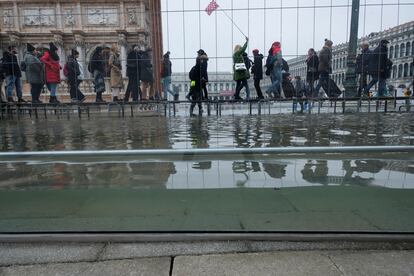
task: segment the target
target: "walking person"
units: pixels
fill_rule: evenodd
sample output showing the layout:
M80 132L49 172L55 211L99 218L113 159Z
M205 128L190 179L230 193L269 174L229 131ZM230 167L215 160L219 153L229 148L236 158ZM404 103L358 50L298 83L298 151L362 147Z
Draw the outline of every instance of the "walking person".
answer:
M106 90L104 76L105 78L105 61L102 52L103 52L103 48L99 46L95 49L95 51L89 63L88 69L90 73L92 73L94 80L94 88L96 95L96 102L99 103L106 103L103 99L102 95Z
M192 68L189 73L190 83L190 90L189 95L191 95L191 99L190 114L191 117L195 116L193 112L196 105L198 105L199 111L199 116L202 116L203 111L202 108L203 93L202 88L202 77L201 70L200 61L197 57L196 61L196 65L192 67Z
M377 96L382 97L387 96L386 79L390 77L390 74L392 66L392 62L388 58L388 48L389 40L381 40L379 45L370 53L368 68L368 72L372 79L370 83L365 87L364 92L368 96L371 88L378 82L378 91Z
M266 92L270 97L274 96L276 98L280 97L281 93L282 78L283 60L281 48L281 43L277 41L272 44L272 46L269 51L269 55L266 62L267 71L271 78L272 83Z
M258 49L254 49L253 52L253 59L254 57L253 65L251 69L252 75L253 73L254 84L258 98L259 100L264 99L260 85L260 83L263 78L263 58L264 58L263 54L260 54Z
M178 101L178 93L174 93L171 89L171 83L172 67L172 63L170 59L170 53L168 50L168 52L164 54L163 58L161 75L163 87L164 96L164 100L168 100L168 93L169 93L174 97L174 101Z
M197 58L198 62L198 66L200 66L201 83L201 87L203 94L203 98L204 100L208 100L208 90L207 85L209 80L208 77L208 61L209 59L207 53L202 49L201 49L197 52L198 56Z
M6 102L7 101L3 100L3 85L5 78L3 67L3 58L0 58L0 104L5 104Z
M43 87L45 83L45 75L44 68L43 64L38 57L39 53L37 49L32 45L28 43L27 46L27 52L24 58L25 70L27 82L30 84L31 88L32 104L38 104L42 103L39 98Z
M5 78L6 83L6 87L7 101L13 103L15 102L13 98L13 93L14 87L16 90L16 94L19 103L23 103L27 102L23 99L22 94L21 71L20 67L18 63L17 54L17 50L15 46L9 46L7 50L3 54L3 67Z
M39 60L44 64L46 80L46 86L50 92L50 96L49 103L54 104L58 104L60 103L57 98L57 88L61 81L60 74L61 67L59 62L60 58L57 53L58 48L51 42L49 45L49 50L45 51L44 55Z
M110 68L110 83L111 85L113 102L117 102L120 101L119 97L121 89L123 89L122 67L121 63L119 50L117 45L113 45L111 48L110 58L109 56L108 64Z
M71 100L74 103L84 102L85 98L84 94L80 91L79 86L82 81L81 73L79 64L77 60L79 56L79 52L77 50L73 49L72 48L71 53L71 54L68 58L64 68L64 73L67 78L67 82L68 82Z
M319 64L319 59L314 49L310 48L308 51L307 59L306 60L307 68L306 81L308 85L308 96L312 98L316 96L315 93L315 83L319 78L319 74L318 70Z
M369 49L369 44L367 41L363 41L360 46L361 48L361 53L357 56L356 61L356 71L359 76L358 97L361 97L363 92L364 92L364 96L368 96L365 93L365 88L367 85L367 81L369 66L369 61L371 53Z
M127 68L128 84L125 95L124 100L124 102L128 102L129 100L130 95L132 94L132 98L133 102L138 102L139 96L139 63L138 65L139 60L139 56L138 54L139 48L137 45L133 45L132 50L128 53L127 60Z
M295 112L297 108L297 103L299 103L301 107L300 113L301 111L301 113L307 109L308 103L306 99L306 90L307 92L306 86L304 82L301 78L300 76L295 76L293 83L294 89L294 105L293 107Z
M235 82L236 80L236 91L234 97L235 100L243 100L240 96L240 92L243 87L248 87L247 80L250 76L249 71L246 66L245 61L243 57L243 53L247 50L249 40L246 36L246 41L244 45L243 46L237 45L235 46L233 56L233 78ZM246 90L247 98L249 97L248 92Z
M139 53L139 65L140 87L142 95L142 100L155 100L154 96L154 92L152 88L153 83L154 79L153 74L153 68L151 60L151 54L150 56L151 49L147 49L144 45L142 45L138 53Z
M332 71L332 47L333 43L331 40L325 39L325 43L322 49L319 54L319 63L318 67L319 75L319 83L315 89L315 93L317 93L319 98L321 96L319 93L321 87L323 88L328 97L338 97L342 93L334 81L330 78L330 74Z

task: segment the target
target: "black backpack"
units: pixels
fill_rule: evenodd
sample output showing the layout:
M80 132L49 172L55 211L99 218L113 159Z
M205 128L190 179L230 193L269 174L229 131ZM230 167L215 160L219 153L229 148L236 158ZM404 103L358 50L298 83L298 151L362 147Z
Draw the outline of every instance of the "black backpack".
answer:
M196 75L196 66L193 66L189 73L189 76L190 80L196 80L197 76Z

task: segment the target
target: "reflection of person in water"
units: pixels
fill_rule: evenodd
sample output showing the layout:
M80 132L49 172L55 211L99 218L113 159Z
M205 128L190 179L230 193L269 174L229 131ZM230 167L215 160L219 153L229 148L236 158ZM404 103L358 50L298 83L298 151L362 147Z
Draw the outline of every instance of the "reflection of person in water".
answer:
M309 182L309 183L328 184L328 168L327 161L325 160L317 160L315 164L312 160L308 160L303 169L302 172L303 179Z
M208 142L209 140L209 133L207 123L207 121L205 121L201 118L196 118L190 121L190 128L189 130L191 139L191 143L193 148L208 148L209 146ZM192 168L197 169L206 170L211 169L212 165L212 161L201 161L203 162L199 162L193 163Z
M263 167L265 172L271 177L276 179L280 179L286 176L286 169L287 165L283 164L271 163L263 163Z

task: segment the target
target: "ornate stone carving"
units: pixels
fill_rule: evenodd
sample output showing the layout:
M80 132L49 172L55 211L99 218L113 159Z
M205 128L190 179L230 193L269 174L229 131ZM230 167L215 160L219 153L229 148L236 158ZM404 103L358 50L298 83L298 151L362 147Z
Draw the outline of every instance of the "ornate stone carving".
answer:
M76 24L76 20L74 15L73 14L73 10L71 9L65 9L64 12L64 25L67 26L74 26Z
M54 26L55 24L55 10L53 9L47 8L49 9L42 8L44 9L38 8L40 9L25 9L23 12L23 23L24 25L29 27L34 26Z
M4 27L13 27L14 23L13 16L13 11L9 9L5 9L3 12L3 22L2 22Z
M98 8L91 8L87 9L87 21L89 25L117 25L119 24L118 15L118 9L114 8L108 8L104 9Z
M128 20L128 24L131 25L139 25L139 19L137 9L133 8L129 8L131 9L127 9Z

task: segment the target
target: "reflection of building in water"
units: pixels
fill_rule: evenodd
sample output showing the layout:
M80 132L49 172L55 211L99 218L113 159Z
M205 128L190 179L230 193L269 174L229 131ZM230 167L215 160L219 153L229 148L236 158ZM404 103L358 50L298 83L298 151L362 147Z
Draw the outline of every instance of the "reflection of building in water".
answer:
M50 42L54 42L59 49L62 64L65 64L66 57L72 48L76 48L80 54L79 60L84 66L87 80L83 84L83 90L88 93L93 86L86 65L96 47L103 44L109 46L113 44L119 45L123 67L123 76L126 77L126 60L128 45L140 43L145 43L153 49L153 58L154 72L160 72L160 59L162 55L162 40L160 0L134 0L112 1L97 0L93 1L84 0L74 1L40 0L34 1L22 0L18 1L0 0L0 53L10 45L18 46L19 60L22 60L26 47L26 43L30 43L36 46L46 45ZM155 85L157 90L159 89L159 75L155 73L156 77Z
M413 77L414 38L413 34L414 30L414 21L413 21L376 33L372 33L360 39L359 43L363 40L368 41L372 49L376 47L382 39L386 39L390 41L389 48L389 57L393 63L393 67L391 77L387 82L390 85L397 87L401 85L409 85ZM332 65L333 69L332 76L336 83L342 87L345 78L347 63L348 42L333 46L332 53ZM306 55L305 55L289 60L290 71L294 76L298 75L305 79L306 77Z

